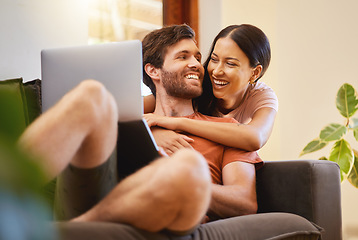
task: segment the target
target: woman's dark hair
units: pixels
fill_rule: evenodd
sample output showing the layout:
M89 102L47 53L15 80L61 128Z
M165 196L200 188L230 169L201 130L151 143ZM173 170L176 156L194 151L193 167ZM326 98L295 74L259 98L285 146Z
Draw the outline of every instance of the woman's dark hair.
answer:
M231 25L225 28L218 34L214 40L212 45L207 59L204 64L205 72L203 84L203 94L199 97L193 100L198 111L204 114L209 115L214 115L216 108L217 100L213 94L211 81L208 73L207 68L211 58L211 55L213 51L217 41L222 38L229 37L233 40L249 59L250 65L253 68L259 65L263 67L260 75L256 81L262 77L266 71L270 63L271 55L271 51L269 41L267 37L262 30L252 25L246 24L240 25Z
M163 65L165 56L168 48L183 39L194 39L195 35L194 31L186 24L180 25L175 25L164 27L160 29L155 30L146 35L142 41L143 69L143 81L151 90L154 96L156 95L156 89L154 84L152 80L145 71L145 65L148 63L152 65L156 68L161 68Z

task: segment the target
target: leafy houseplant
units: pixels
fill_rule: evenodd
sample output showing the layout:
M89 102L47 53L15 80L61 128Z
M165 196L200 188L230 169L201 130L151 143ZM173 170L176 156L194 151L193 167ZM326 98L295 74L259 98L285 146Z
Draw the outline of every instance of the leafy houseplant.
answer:
M358 188L358 151L352 148L346 139L348 132L352 132L355 139L358 143L358 118L353 118L353 115L358 111L358 100L357 93L351 85L345 83L339 88L336 98L336 106L340 113L345 119L345 124L332 123L322 129L318 137L307 144L301 152L300 156L322 149L330 142L335 141L328 158L325 157L319 158L323 160L329 160L337 163L340 167L341 177L341 181L348 179L351 184L357 188Z
M42 190L46 180L45 174L40 166L28 154L18 147L17 140L26 127L22 121L24 114L24 107L19 94L19 87L16 86L17 80L0 81L0 239L12 239L23 240L27 239L50 240L59 240L56 228L48 223L51 218L51 210Z

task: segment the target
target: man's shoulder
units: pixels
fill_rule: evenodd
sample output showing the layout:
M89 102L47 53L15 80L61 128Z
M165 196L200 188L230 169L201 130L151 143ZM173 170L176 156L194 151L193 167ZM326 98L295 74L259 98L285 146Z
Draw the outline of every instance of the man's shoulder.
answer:
M217 117L204 115L198 112L194 113L196 114L191 115L191 117L190 118L198 120L210 121L215 122L220 122L233 123L237 123L237 121L233 118L229 118Z

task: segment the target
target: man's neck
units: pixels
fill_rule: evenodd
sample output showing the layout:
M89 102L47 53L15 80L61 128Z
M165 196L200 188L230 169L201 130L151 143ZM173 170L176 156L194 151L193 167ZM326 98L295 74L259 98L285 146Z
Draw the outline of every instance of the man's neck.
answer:
M156 98L156 105L154 113L159 115L166 116L175 117L173 116L179 117L186 116L190 115L194 113L194 111L191 99L185 99L173 97L166 95L165 96L157 95Z

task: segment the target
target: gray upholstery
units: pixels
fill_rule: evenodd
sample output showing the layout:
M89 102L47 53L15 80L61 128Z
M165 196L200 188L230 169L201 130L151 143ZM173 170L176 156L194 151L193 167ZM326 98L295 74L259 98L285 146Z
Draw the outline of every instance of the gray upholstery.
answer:
M57 223L66 239L99 239L104 240L121 239L125 240L138 239L151 239L160 240L164 239L185 240L239 240L243 239L254 240L268 239L272 240L287 239L320 239L322 233L322 240L342 240L342 231L340 199L340 181L338 165L330 161L316 160L291 160L289 161L277 161L267 162L257 173L257 192L259 209L257 214L226 219L202 225L191 235L179 237L175 237L162 233L148 233L123 224L109 223Z
M63 239L80 239L93 240L97 239L106 240L124 239L129 240L142 240L146 239L161 240L218 240L222 239L229 240L254 240L273 239L277 240L286 239L305 239L309 240L313 239L317 240L320 236L320 231L307 220L294 214L282 213L266 213L262 214L250 215L232 218L201 225L193 234L180 237L175 237L165 233L150 233L136 229L130 226L122 224L94 222L90 223L73 223L69 224L64 222L56 224L62 232Z
M259 208L258 212L285 212L297 214L311 221L324 228L323 240L335 240L342 239L341 200L339 166L333 162L322 160L289 160L287 161L278 161L266 162L264 169L258 171L257 176L257 191Z
M322 240L342 240L341 202L339 169L337 164L329 161L319 160L288 160L267 162L257 173L258 214L236 217L217 221L202 225L190 235L180 237L176 237L163 233L149 233L124 224L97 222L85 223L63 222L56 222L52 224L59 228L63 239L72 239L77 240L84 239L89 240L93 239L110 240L152 239L157 240L171 239L176 240L218 240L223 239L227 240L236 239L260 240L265 239L277 240L282 239L320 239L321 228L323 227ZM24 126L38 115L41 109L40 97L40 80L24 84L26 94L18 95L23 98L31 98L22 100L24 104L24 119L20 127ZM16 87L22 82L11 80L1 86L6 88L10 83Z

